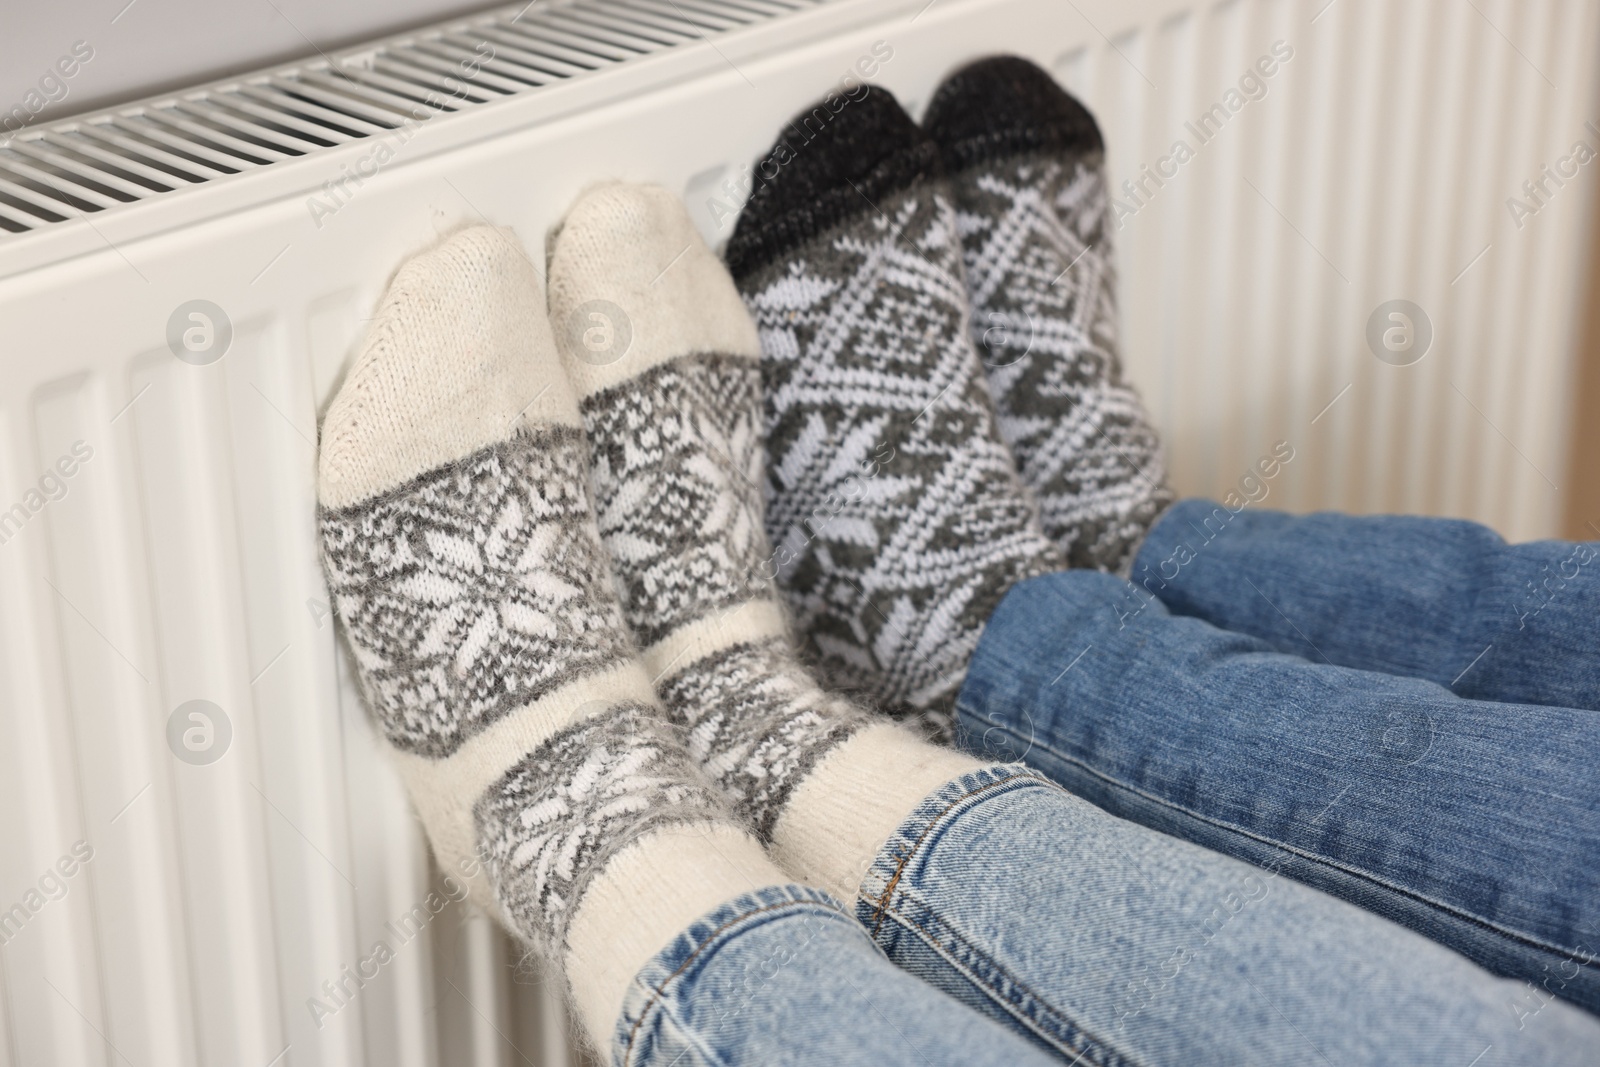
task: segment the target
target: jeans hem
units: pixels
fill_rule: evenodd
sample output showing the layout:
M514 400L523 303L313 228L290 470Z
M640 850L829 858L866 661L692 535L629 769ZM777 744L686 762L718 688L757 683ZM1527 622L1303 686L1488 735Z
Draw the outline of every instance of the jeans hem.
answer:
M1072 1064L1089 1064L1095 1067L1141 1067L1141 1062L1086 1032L1084 1028L1062 1013L1032 987L944 920L935 907L903 889L897 900L886 907L882 916L927 946L1007 1016L1026 1035L1055 1054L1067 1057Z
M850 921L850 912L829 893L805 886L794 884L764 888L746 893L695 920L637 973L627 991L622 1012L613 1033L613 1063L623 1067L632 1062L636 1042L652 1016L668 1010L668 1001L677 994L670 987L682 984L694 969L707 963L716 950L750 928L797 911L824 912L839 920Z
M1020 764L999 764L960 776L928 795L892 834L863 879L856 904L856 917L877 945L895 960L884 921L916 937L962 977L967 988L988 1002L987 1014L998 1014L1024 1036L1053 1053L1100 1067L1138 1067L1138 1062L1103 1040L1094 1037L944 919L937 908L915 892L917 866L956 819L976 806L1016 789L1041 788L1061 792L1062 788L1040 772ZM968 1001L960 992L944 989L958 1000Z
M858 893L856 916L871 935L875 934L889 900L909 863L934 839L956 809L983 796L1026 784L1041 785L1054 789L1061 788L1040 772L1019 764L993 766L959 776L927 795L891 835L869 868ZM868 886L882 886L876 896L868 890Z
M1143 549L1153 538L1157 529L1163 521L1175 513L1186 500L1182 499L1174 499L1159 512L1133 546L1128 551L1125 557L1113 572L1118 577L1131 582L1131 577Z

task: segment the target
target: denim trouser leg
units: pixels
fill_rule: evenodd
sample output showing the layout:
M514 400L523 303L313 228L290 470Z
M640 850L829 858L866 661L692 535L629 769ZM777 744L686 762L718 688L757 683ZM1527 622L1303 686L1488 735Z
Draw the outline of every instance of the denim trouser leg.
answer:
M1457 520L1392 516L1358 517L1326 512L1303 517L1248 508L1236 514L1209 500L1187 500L1174 507L1155 526L1136 558L1131 578L1158 596L1173 613L1199 617L1221 628L1258 637L1279 650L1322 662L1431 680L1475 699L1600 709L1600 543L1538 542L1510 545L1484 526Z
M1239 1067L1250 1064L1470 1066L1591 1063L1600 1043L1600 1021L1523 983L1495 978L1451 951L1362 910L1277 875L1115 817L1014 764L968 774L930 794L890 840L863 881L856 915L895 963L1072 1063L1150 1067Z
M612 1061L620 1067L704 1067L832 1065L843 1067L1050 1067L1053 1059L1011 1032L890 964L838 903L819 891L792 886L767 888L744 895L696 921L642 969L630 986L613 1040Z
M991 755L1019 758L1110 813L1276 870L1413 928L1487 967L1600 1011L1600 778L1592 769L1600 744L1600 716L1583 709L1468 701L1429 681L1308 662L1194 618L1171 616L1158 600L1132 615L1120 610L1130 592L1120 578L1078 570L1038 578L1014 587L988 624L957 705L967 746Z

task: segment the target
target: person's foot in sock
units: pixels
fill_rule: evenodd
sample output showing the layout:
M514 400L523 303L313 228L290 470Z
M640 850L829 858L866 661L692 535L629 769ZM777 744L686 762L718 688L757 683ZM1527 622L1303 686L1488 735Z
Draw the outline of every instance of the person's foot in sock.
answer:
M549 282L551 315L567 374L578 395L591 450L600 533L612 558L626 616L663 702L686 736L690 755L730 798L784 867L852 901L868 863L909 809L925 794L980 763L936 747L820 688L797 659L772 574L773 559L763 528L763 472L760 349L756 331L723 264L706 248L679 200L660 187L614 184L593 188L580 199L550 239Z
M725 256L759 330L769 454L767 528L776 552L778 580L828 684L862 692L888 707L936 710L950 707L989 616L1015 582L1065 566L1045 535L995 424L995 413L971 339L955 219L934 146L886 91L871 88L816 130L810 114L790 125L756 171L763 176L741 214Z
M528 940L541 958L565 975L588 1036L605 1051L627 987L640 967L691 921L751 888L787 882L696 769L666 722L627 630L595 524L580 414L560 366L532 267L513 240L495 229L462 231L401 267L377 311L372 329L323 421L319 462L319 525L327 581L367 695L445 872L467 878L474 898Z
M1063 548L1070 566L1116 571L1124 567L1147 530L1172 500L1156 434L1135 390L1123 379L1116 339L1115 277L1111 263L1112 218L1103 173L1103 141L1093 117L1040 68L1018 57L982 59L951 76L937 90L922 124L938 147L955 199L972 311L971 327L998 411L999 429L1015 454L1023 480L1038 496L1044 530Z

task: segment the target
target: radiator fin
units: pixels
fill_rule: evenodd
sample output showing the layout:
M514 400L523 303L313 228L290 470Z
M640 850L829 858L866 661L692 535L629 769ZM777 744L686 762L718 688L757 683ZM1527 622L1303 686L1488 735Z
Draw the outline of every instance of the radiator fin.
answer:
M0 146L0 241L12 240L41 228L367 138L434 114L462 111L780 16L824 0L568 0L555 6L522 4L428 30L382 46L261 73L239 83L85 119L64 120L24 132Z

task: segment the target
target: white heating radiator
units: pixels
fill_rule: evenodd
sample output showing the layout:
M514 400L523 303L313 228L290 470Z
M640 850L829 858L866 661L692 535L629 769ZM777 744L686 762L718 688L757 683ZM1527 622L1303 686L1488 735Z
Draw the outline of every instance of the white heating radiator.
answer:
M1518 538L1553 533L1564 472L1567 381L1593 165L1558 186L1541 176L1583 139L1591 145L1599 8L1582 0L1133 2L1051 0L541 0L347 52L310 63L24 132L0 152L0 979L0 1065L559 1064L571 1057L557 1000L485 919L441 897L424 842L337 652L312 537L317 416L396 263L443 231L477 217L515 228L531 251L585 183L614 176L681 189L713 241L728 236L741 175L786 119L880 46L879 81L917 112L949 68L984 52L1018 51L1053 69L1100 116L1125 217L1118 239L1126 359L1163 429L1179 489L1221 495L1280 438L1296 449L1266 506L1412 510L1474 516ZM1405 367L1377 361L1363 337L1373 308L1401 297L1426 309L1434 337L1425 359ZM197 299L221 309L232 336L218 361L180 343ZM1234 114L1228 94L1274 45L1293 55L1243 87ZM1507 198L1539 208L1514 223Z

